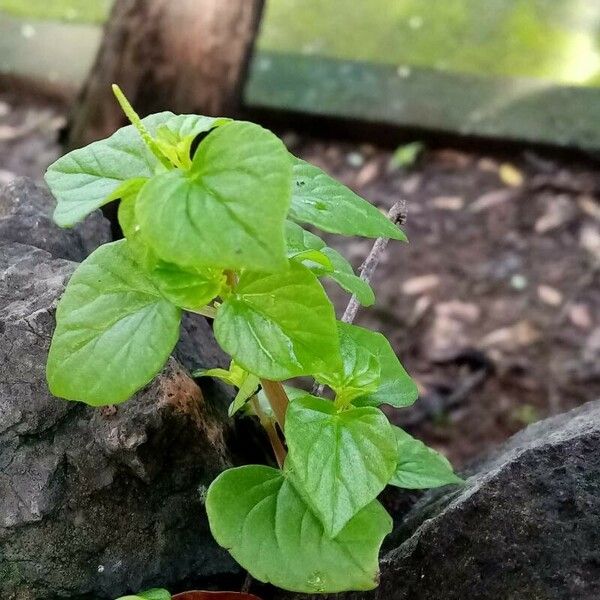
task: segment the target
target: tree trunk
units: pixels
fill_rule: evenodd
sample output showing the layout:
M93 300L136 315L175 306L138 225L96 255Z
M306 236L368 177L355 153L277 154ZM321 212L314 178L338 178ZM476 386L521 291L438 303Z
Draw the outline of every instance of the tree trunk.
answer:
M124 123L124 118L112 95L110 84L118 83L141 116L162 110L171 110L177 113L195 113L213 116L233 116L239 111L243 84L265 0L116 0L105 30L104 38L96 60L71 119L67 145L73 149L109 135Z

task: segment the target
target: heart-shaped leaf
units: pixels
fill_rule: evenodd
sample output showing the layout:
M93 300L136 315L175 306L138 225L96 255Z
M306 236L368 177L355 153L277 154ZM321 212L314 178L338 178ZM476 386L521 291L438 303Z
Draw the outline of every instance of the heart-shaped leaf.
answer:
M391 530L391 519L380 504L375 500L358 513L334 539L326 535L321 524L292 485L279 470L264 466L245 466L224 471L211 485L207 495L206 504L211 530L218 543L229 551L235 559L257 579L293 591L307 593L332 593L348 590L368 590L376 587L378 575L378 553L382 540Z
M163 366L179 337L180 310L164 298L151 279L138 268L128 250L126 241L122 240L98 248L76 270L68 284L56 311L57 324L48 357L47 376L50 391L55 395L71 400L79 400L95 406L114 404L124 401L153 378Z
M380 366L380 377L376 389L356 398L353 402L356 406L378 406L382 404L388 404L395 407L400 408L412 405L418 397L418 388L399 361L389 342L382 334L352 325L342 325L345 332L344 338L346 344L352 343L367 350L378 358Z
M354 408L338 411L331 401L307 395L290 403L286 414L285 433L289 451L288 462L289 476L324 526L326 534L334 538L360 510L374 500L385 487L394 473L397 461L397 445L392 427L383 413L374 407Z
M356 235L373 238L384 237L406 241L406 235L374 206L357 195L348 188L331 177L315 166L295 158L293 169L294 178L289 216L292 220L302 223L309 223L325 231L350 236Z
M214 324L215 335L220 345L241 366L248 371L266 379L281 380L339 367L340 358L333 307L315 276L306 268L292 261L287 271L272 274L244 272L232 294L219 306Z
M364 395L377 389L380 380L381 368L377 350L357 341L355 331L356 327L342 322L338 322L338 331L340 343L340 351L342 358L342 369L316 374L315 378L321 383L328 385L336 392L336 402L340 405L344 405L356 398Z
M444 456L408 434L398 427L393 427L397 439L398 449L398 463L394 474L389 483L400 488L413 489L428 489L450 484L460 484L464 481L455 474L451 464Z
M54 162L47 170L45 179L57 202L54 217L55 222L62 227L71 227L104 204L119 197L115 192L126 181L132 178L148 178L164 168L146 145L133 125L129 125L118 130L109 138L95 142L83 148L72 151ZM177 133L196 134L223 123L223 119L215 119L190 115L178 115L165 111L147 117L141 121L152 135L160 125L165 125Z
M197 149L190 171L177 169L155 176L142 188L135 209L143 237L163 260L180 265L209 266L230 269L250 268L256 270L272 271L285 268L287 261L285 255L284 224L290 200L291 167L288 154L280 140L270 132L253 123L235 122L212 131Z

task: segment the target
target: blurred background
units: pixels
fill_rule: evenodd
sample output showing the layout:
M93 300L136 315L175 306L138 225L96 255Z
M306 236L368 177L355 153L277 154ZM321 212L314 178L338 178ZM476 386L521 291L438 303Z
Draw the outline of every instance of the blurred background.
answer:
M373 281L378 298L375 308L360 311L357 322L384 332L422 391L416 407L396 413L395 421L461 465L529 423L600 396L600 1L583 0L229 0L0 0L0 183L24 174L41 181L45 168L63 152L108 135L123 123L108 86L117 81L142 115L164 109L250 118L274 129L294 153L328 171L385 211L401 198L407 199L409 245L392 244ZM336 238L328 240L359 266L370 249L370 241ZM340 315L348 299L331 289Z

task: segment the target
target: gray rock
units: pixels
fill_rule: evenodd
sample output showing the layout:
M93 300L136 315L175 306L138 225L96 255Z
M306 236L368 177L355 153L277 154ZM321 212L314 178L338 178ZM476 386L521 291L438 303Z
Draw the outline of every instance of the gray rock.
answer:
M212 578L231 577L240 571L231 558L212 541L202 503L202 493L217 474L237 459L226 443L231 433L226 416L226 400L217 387L205 395L174 358L148 387L114 410L95 409L51 397L45 383L45 363L54 323L54 308L66 282L76 265L28 245L0 243L0 596L6 600L106 599L151 586L201 585ZM199 320L196 325L197 343L196 354L190 338L180 353L193 367L208 366L205 360L217 356L208 325Z
M55 257L78 261L82 260L101 244L110 241L110 225L99 210L88 216L85 221L70 229L60 229L52 220L52 214L56 202L48 190L38 185L30 178L18 177L0 189L0 242L18 242L31 245L49 252Z
M444 600L595 600L600 598L600 402L593 402L563 415L534 424L513 437L496 453L481 464L462 489L448 488L427 495L410 511L397 535L398 546L384 557L381 567L381 584L375 592L340 595L343 599Z

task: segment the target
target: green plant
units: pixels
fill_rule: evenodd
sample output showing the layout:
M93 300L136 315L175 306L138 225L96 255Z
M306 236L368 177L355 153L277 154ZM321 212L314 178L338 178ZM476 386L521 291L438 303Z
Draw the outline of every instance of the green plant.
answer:
M298 224L304 222L331 233L405 240L403 232L374 207L317 168L292 156L274 134L252 123L164 112L140 120L117 88L114 92L134 126L124 127L108 138L67 154L49 168L45 178L58 201L54 217L59 226L71 227L101 205L120 198L118 217L126 239L101 246L76 269L56 310L57 323L48 358L47 377L52 394L96 406L121 403L152 379L163 366L178 339L182 309L213 318L216 340L232 358L230 369L208 369L195 375L219 377L239 389L229 414L242 410L257 416L269 434L280 468L254 465L225 470L211 485L205 502L213 536L257 579L299 592L335 592L348 589L367 590L377 585L379 547L393 524L377 497L387 484L415 489L459 482L445 458L391 424L379 406L405 407L416 401L417 389L382 334L337 321L319 278L330 277L367 306L375 301L368 283L357 276L344 258ZM310 376L333 391L332 401L281 384L294 376Z

